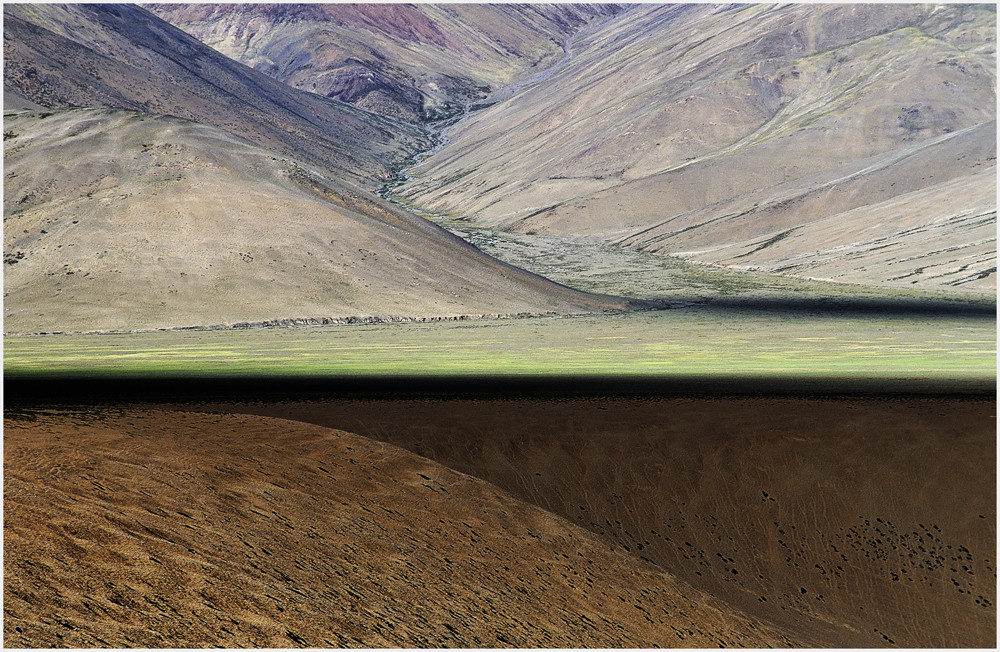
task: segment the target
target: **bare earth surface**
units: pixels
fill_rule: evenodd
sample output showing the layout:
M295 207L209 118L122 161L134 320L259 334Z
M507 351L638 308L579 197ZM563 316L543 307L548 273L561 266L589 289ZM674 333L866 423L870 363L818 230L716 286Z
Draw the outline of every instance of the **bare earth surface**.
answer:
M75 412L54 410L4 415L4 647L517 647L794 646L802 642L696 589L587 530L517 499L489 484L390 445L324 427L255 416L198 414L172 411L107 409Z
M201 326L293 318L440 316L588 311L624 307L626 302L599 298L569 289L492 259L435 225L346 186L291 159L218 129L176 118L105 109L12 113L4 118L4 330L19 333Z
M104 107L169 115L212 125L265 147L324 169L347 182L371 188L390 175L389 163L427 146L426 136L411 125L360 110L352 106L292 88L228 58L134 4L4 4L4 96L53 109L76 107Z
M613 18L580 31L569 44L570 54L543 80L457 123L444 132L443 145L410 169L397 194L411 205L486 227L526 234L587 235L633 248L708 263L806 277L902 287L996 289L996 13L984 5L697 5L634 5Z
M830 399L780 398L622 399L595 400L331 401L219 406L221 410L249 411L339 427L398 445L496 485L520 499L547 509L747 612L785 628L813 646L993 647L996 635L995 401L988 400L878 398Z
M238 64L136 5L6 5L4 9L4 126L4 334L124 331L121 335L14 337L6 359L37 387L62 373L173 372L387 374L489 369L490 373L692 369L740 376L752 397L253 401L96 408L4 408L4 647L996 647L996 402L990 397L805 397L763 398L752 373L803 370L875 383L881 379L992 379L995 363L996 213L996 13L988 5L652 5L498 9L330 8L157 8L246 61ZM511 320L474 324L218 332L238 326L582 313L576 320ZM611 315L641 302L584 292L651 298L687 310ZM463 232L465 240L372 194L383 195ZM406 121L455 117L444 133ZM510 17L537 11L523 32ZM212 332L130 333L194 327Z

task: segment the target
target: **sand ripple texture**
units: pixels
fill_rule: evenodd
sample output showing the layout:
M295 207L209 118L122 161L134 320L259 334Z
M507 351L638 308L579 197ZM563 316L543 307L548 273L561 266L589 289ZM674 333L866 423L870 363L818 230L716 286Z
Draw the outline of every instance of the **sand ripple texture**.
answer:
M152 411L11 414L5 420L4 647L417 647L508 647L795 646L796 641L567 521L515 499L491 485L389 445L331 429L265 417Z
M518 498L559 515L743 611L780 626L816 647L993 647L996 643L996 402L986 399L874 397L856 398L629 398L414 401L323 401L247 406L238 409L346 428L399 446L497 485Z

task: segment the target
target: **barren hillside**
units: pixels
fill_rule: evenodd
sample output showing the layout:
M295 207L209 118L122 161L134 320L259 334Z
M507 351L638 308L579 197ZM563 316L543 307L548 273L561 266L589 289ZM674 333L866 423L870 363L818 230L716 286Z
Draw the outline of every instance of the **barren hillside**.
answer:
M587 234L690 260L825 278L928 287L995 288L996 10L987 5L702 5L672 6L640 5L579 34L570 44L572 55L546 79L464 120L446 133L446 145L413 169L399 193L422 208L468 219L477 224L525 233Z
M294 89L228 58L135 5L70 4L4 4L4 91L48 108L105 107L177 116L218 127L262 146L328 170L342 180L373 188L390 175L392 163L427 145L426 136L412 125L362 111L353 106Z
M174 118L103 109L79 109L54 112L22 112L4 116L4 328L7 333L141 329L223 325L302 318L412 318L621 309L626 302L582 294L496 261L441 228L342 185L296 162L215 128Z
M360 431L497 485L520 499L549 510L700 588L819 647L993 647L996 643L996 402L942 398L718 398L606 398L545 400L455 400L308 401L253 405L219 405L223 412L246 411Z

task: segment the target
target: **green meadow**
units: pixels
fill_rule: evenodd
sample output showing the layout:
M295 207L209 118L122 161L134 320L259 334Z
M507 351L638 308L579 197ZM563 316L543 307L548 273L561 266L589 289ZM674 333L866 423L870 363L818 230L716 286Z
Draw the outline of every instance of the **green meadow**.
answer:
M684 308L613 315L407 324L354 325L215 331L171 331L123 334L21 336L4 338L4 371L9 381L23 375L165 376L298 375L352 376L441 375L720 376L777 376L940 379L957 378L987 380L996 376L995 319L988 318L907 316L896 317L808 314L786 311L741 311L739 315L693 306Z

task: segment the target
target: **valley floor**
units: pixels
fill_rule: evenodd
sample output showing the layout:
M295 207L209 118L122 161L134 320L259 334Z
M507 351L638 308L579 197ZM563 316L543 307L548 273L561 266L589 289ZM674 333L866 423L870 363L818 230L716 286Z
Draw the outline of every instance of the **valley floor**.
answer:
M844 299L936 301L951 301L958 304L995 305L996 291L989 289L929 289L915 285L911 288L898 285L835 282L747 270L736 270L724 266L693 263L672 256L650 253L603 242L600 238L568 235L528 235L478 227L468 223L418 211L420 215L443 226L491 256L579 290L601 294L654 300L709 301L716 299L735 299L748 303L759 300L788 299Z
M720 299L673 309L620 314L495 320L196 331L175 331L122 334L4 337L5 377L23 384L35 378L45 382L65 377L117 380L135 377L202 378L312 377L316 379L383 378L398 376L445 377L577 377L682 379L688 377L715 378L721 385L741 379L801 379L798 392L809 391L808 383L840 378L851 383L904 380L937 384L940 391L953 391L966 382L988 387L996 381L996 316L985 306L927 301L802 298L791 296L781 299Z

